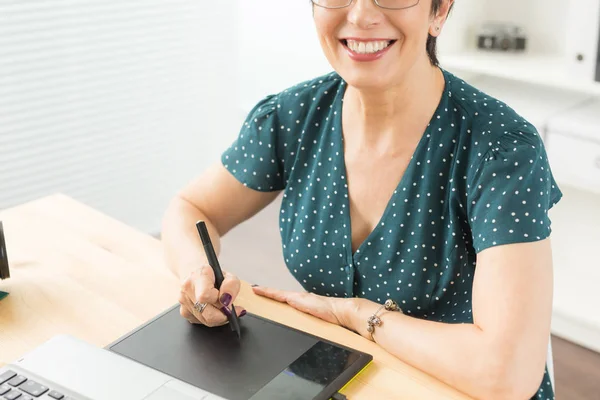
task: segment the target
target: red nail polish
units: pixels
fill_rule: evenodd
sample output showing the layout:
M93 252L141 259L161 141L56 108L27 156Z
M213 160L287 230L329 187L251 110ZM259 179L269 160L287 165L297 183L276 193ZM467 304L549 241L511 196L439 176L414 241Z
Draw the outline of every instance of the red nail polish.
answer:
M246 310L242 310L239 316L240 317L242 317L246 315L247 313L247 311Z

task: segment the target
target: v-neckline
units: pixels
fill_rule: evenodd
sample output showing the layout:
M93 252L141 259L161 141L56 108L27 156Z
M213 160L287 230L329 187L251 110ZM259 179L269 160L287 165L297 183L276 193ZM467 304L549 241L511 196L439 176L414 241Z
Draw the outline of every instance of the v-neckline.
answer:
M344 199L343 199L346 210L345 215L345 244L348 261L351 265L364 253L364 248L372 242L373 238L377 236L393 207L393 205L398 193L405 184L416 163L415 156L420 152L422 148L431 136L432 125L442 106L448 87L448 78L444 70L440 68L444 81L444 86L441 98L429 122L412 154L408 165L389 199L383 212L376 225L359 245L355 252L353 251L352 244L352 225L350 209L350 198L348 185L345 152L345 147L343 129L343 101L348 84L340 77L339 78L344 88L339 91L336 101L336 108L338 108L338 112L335 116L334 124L338 126L336 138L341 148L339 161L341 160L339 167L344 181L343 189Z

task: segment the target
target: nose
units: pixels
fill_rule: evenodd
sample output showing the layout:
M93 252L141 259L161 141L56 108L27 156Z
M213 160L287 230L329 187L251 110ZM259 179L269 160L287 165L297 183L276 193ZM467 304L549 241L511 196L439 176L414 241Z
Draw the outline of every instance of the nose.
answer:
M349 9L347 18L350 23L362 29L366 29L381 23L383 16L382 9L376 5L374 0L354 0Z

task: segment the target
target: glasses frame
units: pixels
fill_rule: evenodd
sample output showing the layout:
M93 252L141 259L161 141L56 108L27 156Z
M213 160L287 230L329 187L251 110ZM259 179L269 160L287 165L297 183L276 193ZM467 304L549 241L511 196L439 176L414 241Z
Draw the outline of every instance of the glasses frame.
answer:
M417 0L415 4L410 6L397 8L389 7L385 7L381 5L380 6L379 0L373 0L374 3L380 8L390 10L402 10L412 8L417 6L420 2L420 0ZM333 7L327 7L320 4L315 3L316 0L311 0L312 4L319 7L326 9L339 9L346 8L350 6L351 6L354 1L355 0L348 0L348 4L343 6Z

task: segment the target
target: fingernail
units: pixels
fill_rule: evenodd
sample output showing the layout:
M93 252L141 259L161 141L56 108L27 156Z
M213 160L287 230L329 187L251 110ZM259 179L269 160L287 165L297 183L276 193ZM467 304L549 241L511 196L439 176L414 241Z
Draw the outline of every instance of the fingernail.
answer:
M222 295L220 300L222 304L226 307L227 307L231 304L232 298L232 297L230 294L226 293Z
M252 287L257 287L260 285L254 284L252 285L250 286Z
M246 310L242 310L239 316L240 317L242 317L246 315L247 313L247 311Z
M231 316L231 312L227 307L223 307L219 310L221 310L225 316L229 318Z

